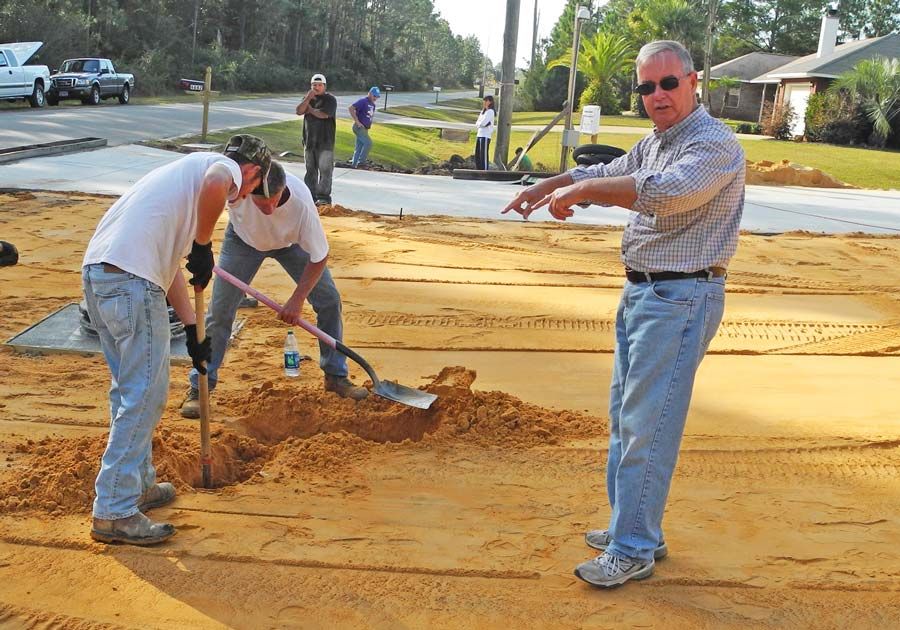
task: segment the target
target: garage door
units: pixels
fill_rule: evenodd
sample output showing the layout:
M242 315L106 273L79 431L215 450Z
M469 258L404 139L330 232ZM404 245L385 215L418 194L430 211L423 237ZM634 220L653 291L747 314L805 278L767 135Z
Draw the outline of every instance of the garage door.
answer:
M792 85L788 84L786 87L786 101L790 103L794 113L794 120L792 124L792 134L795 136L800 136L804 134L805 128L805 114L811 90L811 86L807 84Z

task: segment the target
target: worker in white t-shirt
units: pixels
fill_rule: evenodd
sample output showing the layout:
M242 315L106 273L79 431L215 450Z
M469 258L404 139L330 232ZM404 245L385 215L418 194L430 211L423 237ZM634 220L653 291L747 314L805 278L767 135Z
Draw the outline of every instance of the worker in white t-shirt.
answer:
M272 155L260 139L241 134L230 139L223 153L194 153L146 174L105 213L88 245L83 261L82 280L88 314L97 331L112 378L110 397L111 423L109 437L96 481L91 535L96 541L147 545L161 542L176 533L173 525L151 521L142 512L174 501L175 491L170 483L157 484L152 459L152 436L164 408L168 393L170 337L167 297L185 326L188 350L196 369L211 358L210 340L197 340L196 319L180 264L186 255L191 284L204 289L211 279L214 262L211 240L214 227L228 201L237 202L258 187L265 188Z
M265 258L274 258L297 284L278 316L284 323L293 324L299 319L304 302L308 301L316 313L318 327L339 341L343 339L341 299L326 265L329 247L311 192L302 180L285 172L279 163L273 161L268 178L269 195L253 193L250 197L229 204L229 223L226 228L218 263L220 267L250 285ZM215 388L232 327L243 293L231 284L216 277L206 321L206 331L213 343L212 356L207 366L209 389ZM343 397L360 400L369 395L367 390L354 384L348 377L346 357L326 344L320 342L320 366L324 373L324 388ZM190 372L190 387L181 408L182 417L199 418L198 385L199 372L195 369Z

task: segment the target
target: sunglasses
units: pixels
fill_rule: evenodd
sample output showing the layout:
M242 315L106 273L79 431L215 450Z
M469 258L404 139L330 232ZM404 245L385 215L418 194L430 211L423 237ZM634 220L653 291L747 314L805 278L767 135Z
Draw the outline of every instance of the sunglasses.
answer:
M634 92L642 96L647 96L651 95L656 91L657 83L653 81L648 81L641 83L634 88ZM660 88L665 91L671 91L677 88L680 83L680 79L685 77L667 76L660 80L659 85Z

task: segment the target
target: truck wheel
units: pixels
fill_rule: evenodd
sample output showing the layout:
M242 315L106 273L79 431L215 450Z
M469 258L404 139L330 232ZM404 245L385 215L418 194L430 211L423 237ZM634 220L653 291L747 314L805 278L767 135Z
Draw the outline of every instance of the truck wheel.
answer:
M32 108L42 108L46 104L44 90L42 85L36 83L34 89L33 93L28 99L29 103Z
M82 101L84 104L91 105L97 105L101 102L101 97L100 93L99 86L95 85L91 87L91 91L88 97Z
M128 104L130 100L130 91L129 84L125 83L121 92L118 97L120 104Z

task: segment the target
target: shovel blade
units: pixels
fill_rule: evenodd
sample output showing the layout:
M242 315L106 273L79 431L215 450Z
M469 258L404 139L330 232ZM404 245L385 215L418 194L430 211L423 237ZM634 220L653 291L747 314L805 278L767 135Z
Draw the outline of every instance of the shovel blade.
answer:
M374 388L374 392L381 397L410 406L424 410L429 408L433 402L437 399L437 395L402 385L389 381L380 381Z

